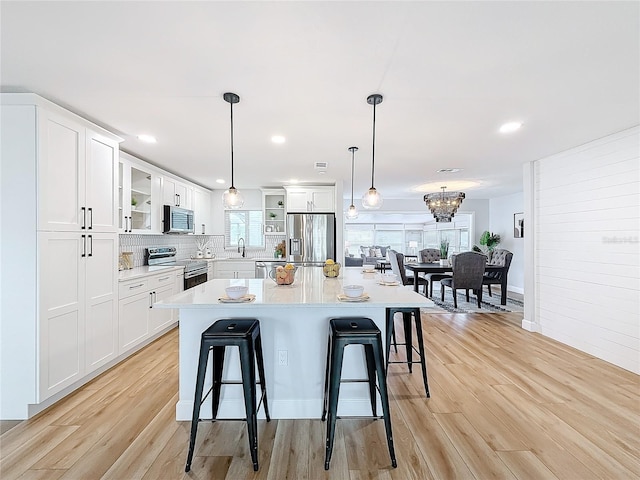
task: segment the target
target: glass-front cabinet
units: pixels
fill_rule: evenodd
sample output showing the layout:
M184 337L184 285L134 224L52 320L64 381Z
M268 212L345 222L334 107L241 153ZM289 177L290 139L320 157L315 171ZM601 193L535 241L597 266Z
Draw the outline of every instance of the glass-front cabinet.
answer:
M125 153L121 153L119 168L119 229L121 233L160 233L160 210L157 200L159 191L160 179L158 175L131 161L131 157Z

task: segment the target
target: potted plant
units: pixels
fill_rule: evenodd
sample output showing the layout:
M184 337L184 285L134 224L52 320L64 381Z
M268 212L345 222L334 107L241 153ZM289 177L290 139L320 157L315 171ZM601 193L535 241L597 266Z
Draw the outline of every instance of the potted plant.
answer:
M484 247L484 249L479 247L476 244L471 250L482 253L486 255L490 261L494 250L499 244L501 240L500 235L486 231L484 231L479 240L480 245Z
M446 239L442 239L440 245L440 265L443 266L447 266L447 262L449 246L449 240Z
M271 212L270 211L269 216L271 219L275 219L277 216L275 212Z
M136 205L137 207L138 202L136 198L135 197L131 197L131 206L135 209Z
M284 205L284 204L283 200L278 200L277 205L282 208Z

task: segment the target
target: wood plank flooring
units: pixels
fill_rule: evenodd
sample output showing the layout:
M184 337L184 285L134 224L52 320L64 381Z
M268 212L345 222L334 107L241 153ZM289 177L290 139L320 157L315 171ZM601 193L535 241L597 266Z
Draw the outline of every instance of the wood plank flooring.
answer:
M640 479L640 377L552 340L518 328L521 314L437 314L422 314L432 398L425 399L419 367L411 375L404 364L390 365L388 378L398 469L391 468L382 421L359 419L339 419L330 471L324 471L325 423L318 420L259 421L260 470L253 473L244 422L201 423L191 473L184 473L190 423L175 421L178 381L178 331L174 330L33 419L17 424L0 436L0 479L148 480L165 479L298 479L400 479Z

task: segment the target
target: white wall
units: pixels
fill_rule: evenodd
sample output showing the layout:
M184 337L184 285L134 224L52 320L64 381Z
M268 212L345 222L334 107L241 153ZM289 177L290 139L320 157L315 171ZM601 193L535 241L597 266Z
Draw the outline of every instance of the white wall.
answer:
M640 373L640 136L639 126L534 162L533 166L532 191L534 241L532 245L533 271L526 273L534 276L534 297L525 291L525 304L534 300L533 328L543 334L633 372Z
M515 292L524 293L524 238L514 238L513 223L515 213L524 213L523 198L523 192L515 194L496 198L489 201L490 206L489 211L489 231L500 235L501 241L498 248L509 250L514 254L508 275L508 289Z

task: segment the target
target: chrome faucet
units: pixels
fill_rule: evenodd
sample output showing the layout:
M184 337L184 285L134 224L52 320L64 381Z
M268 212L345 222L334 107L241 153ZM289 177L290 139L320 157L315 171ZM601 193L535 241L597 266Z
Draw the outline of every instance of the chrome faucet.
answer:
M238 240L238 253L242 253L242 256L244 259L245 255L245 242L244 238L240 237ZM240 241L242 241L242 248L240 245Z

